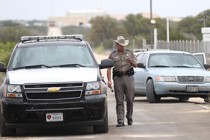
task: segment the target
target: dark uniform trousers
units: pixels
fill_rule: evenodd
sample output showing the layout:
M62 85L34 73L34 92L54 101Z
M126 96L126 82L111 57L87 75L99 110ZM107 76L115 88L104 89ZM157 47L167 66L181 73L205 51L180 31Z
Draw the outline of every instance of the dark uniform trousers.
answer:
M133 112L133 108L134 92L134 77L132 76L125 75L120 77L116 76L113 78L114 82L114 86L116 102L116 106L117 118L118 123L124 123L124 106L125 96L126 98L126 105L127 109L126 118L128 119L132 119Z

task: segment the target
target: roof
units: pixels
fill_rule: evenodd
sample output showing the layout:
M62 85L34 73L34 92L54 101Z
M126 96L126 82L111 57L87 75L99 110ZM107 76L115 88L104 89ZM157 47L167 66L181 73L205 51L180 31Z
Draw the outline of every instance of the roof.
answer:
M162 49L164 50L151 50L147 51L135 52L136 55L140 53L151 53L149 54L153 53L151 54L160 53L180 53L191 54L188 52L182 51L170 50L166 50Z

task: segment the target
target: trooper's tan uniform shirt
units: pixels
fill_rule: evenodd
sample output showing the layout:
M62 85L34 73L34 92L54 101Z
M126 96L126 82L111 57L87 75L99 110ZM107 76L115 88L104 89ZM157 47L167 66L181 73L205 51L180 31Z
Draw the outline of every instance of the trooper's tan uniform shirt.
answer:
M126 117L128 120L132 120L133 108L134 90L134 77L132 76L124 75L120 77L116 76L113 77L115 94L116 102L116 103L117 123L124 123L124 115L125 117L124 110L124 104L125 98L126 96L127 110ZM116 71L125 72L131 68L132 68L131 64L127 62L126 58L127 60L128 58L132 59L136 64L136 59L132 51L125 49L124 52L119 52L116 50L111 53L109 57L110 60L111 58L114 62L114 70Z
M118 53L118 51L116 50L111 53L109 57L110 60L111 58L114 62L114 67L116 71L124 71L124 72L131 68L132 67L127 61L128 58L133 59L131 60L136 61L136 59L132 52L129 50L125 49L124 53Z

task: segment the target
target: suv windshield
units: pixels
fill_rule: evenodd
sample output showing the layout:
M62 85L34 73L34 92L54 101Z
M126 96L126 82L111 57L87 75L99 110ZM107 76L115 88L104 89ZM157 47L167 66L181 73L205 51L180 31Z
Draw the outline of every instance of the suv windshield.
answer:
M43 67L47 68L56 67L64 67L62 66L71 67L92 67L96 66L90 52L86 46L71 45L67 44L50 44L48 45L36 45L18 47L15 52L14 56L11 62L10 67L11 69L32 68L39 68Z
M178 53L158 53L160 54L156 53L158 54L151 54L149 60L149 67L178 67L182 68L180 67L191 68L202 68L201 64L199 62L193 55Z

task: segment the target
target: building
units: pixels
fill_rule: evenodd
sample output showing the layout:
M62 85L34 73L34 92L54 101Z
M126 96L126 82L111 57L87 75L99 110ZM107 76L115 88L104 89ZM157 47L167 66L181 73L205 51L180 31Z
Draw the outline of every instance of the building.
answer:
M96 10L90 11L71 11L66 13L66 16L62 17L49 17L48 19L48 23L50 23L54 22L55 26L63 27L66 26L84 26L86 27L90 26L89 21L93 18L99 16L107 16L107 13L104 11L100 9Z
M48 20L48 26L52 26L53 23L53 26L63 27L68 26L78 26L89 27L91 26L89 22L92 18L94 18L98 16L109 16L118 20L124 20L127 15L128 14L107 14L107 12L101 9L96 9L98 10L80 11L71 11L66 13L66 16L60 17L49 17ZM150 13L139 13L145 18L150 18ZM170 20L175 21L179 21L180 19L181 18L169 17ZM155 14L153 14L153 18L162 18L159 15Z

